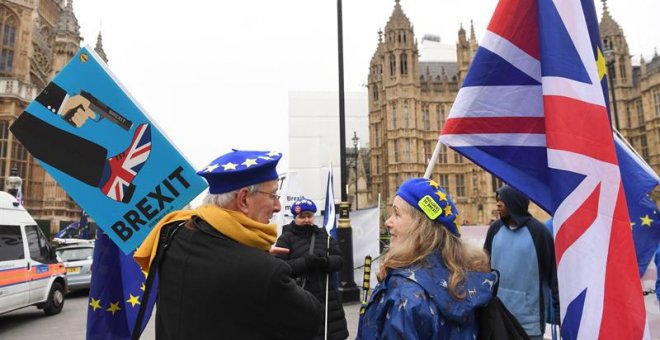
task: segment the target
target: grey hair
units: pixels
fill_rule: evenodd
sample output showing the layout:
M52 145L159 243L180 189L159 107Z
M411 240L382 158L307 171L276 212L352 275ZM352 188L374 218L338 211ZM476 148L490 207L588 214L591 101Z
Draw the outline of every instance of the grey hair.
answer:
M204 199L203 204L215 205L219 207L224 208L231 202L236 199L237 193L243 188L224 193L218 194L212 194L208 193ZM253 194L257 193L261 186L261 184L255 184L247 187L249 193Z

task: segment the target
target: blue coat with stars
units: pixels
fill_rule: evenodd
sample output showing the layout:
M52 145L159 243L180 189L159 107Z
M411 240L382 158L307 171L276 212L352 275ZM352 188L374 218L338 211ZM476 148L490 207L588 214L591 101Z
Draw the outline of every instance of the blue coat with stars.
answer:
M469 272L466 283L463 287L467 287L466 299L456 300L450 294L448 288L449 273L438 250L427 257L423 264L391 270L383 281L375 289L360 318L357 339L476 339L477 325L475 318L475 309L488 303L492 297L492 287L496 277L494 273Z

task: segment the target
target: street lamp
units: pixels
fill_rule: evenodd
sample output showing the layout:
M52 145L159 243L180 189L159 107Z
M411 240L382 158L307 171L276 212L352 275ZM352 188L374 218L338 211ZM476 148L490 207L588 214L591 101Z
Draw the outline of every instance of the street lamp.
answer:
M352 139L354 148L355 162L355 210L358 210L358 157L358 145L359 139L357 136L355 131L354 130L354 135Z
M22 198L17 196L21 189L23 180L18 175L18 170L15 166L10 171L10 175L6 179L6 184L7 192L18 199L19 199L19 204Z
M614 66L615 62L615 54L613 49L605 49L603 52L605 59L607 67L607 75L609 83L609 87L612 98L611 105L613 108L615 128L618 132L620 129L618 115L618 109L617 109L615 92L613 79L615 70Z
M350 302L359 301L359 290L353 279L353 259L352 230L350 220L350 206L347 199L346 180L346 152L345 129L344 84L343 55L342 9L342 4L341 0L337 0L338 56L339 103L340 147L341 183L341 200L339 210L338 230L337 231L338 242L343 256L344 264L339 274L340 280L338 289L342 296L343 302Z

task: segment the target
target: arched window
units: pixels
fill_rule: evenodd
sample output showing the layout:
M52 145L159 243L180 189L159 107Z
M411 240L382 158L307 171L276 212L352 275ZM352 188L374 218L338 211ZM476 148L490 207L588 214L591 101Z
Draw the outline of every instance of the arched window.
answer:
M626 69L625 59L623 58L622 57L619 61L619 72L621 76L621 78L625 81L627 76Z
M374 84L373 87L373 98L374 100L378 100L378 86Z
M395 129L397 128L397 116L396 103L392 103L392 128Z
M437 106L437 116L438 118L437 123L438 131L441 131L443 127L445 118L445 112L444 105L441 104Z
M393 143L393 154L394 162L399 162L399 145L398 140L394 140Z
M411 139L406 139L404 140L405 146L406 162L410 163L411 161L411 153L412 155L411 148L411 143L412 143Z
M0 6L0 74L4 75L8 75L12 73L15 50L18 21L11 11L7 8L3 6Z
M405 101L403 105L403 114L404 128L409 128L409 110L408 101Z
M395 76L396 68L396 63L395 56L394 54L390 54L389 58L390 72L390 76Z
M405 52L400 54L400 71L401 75L407 75L407 55Z

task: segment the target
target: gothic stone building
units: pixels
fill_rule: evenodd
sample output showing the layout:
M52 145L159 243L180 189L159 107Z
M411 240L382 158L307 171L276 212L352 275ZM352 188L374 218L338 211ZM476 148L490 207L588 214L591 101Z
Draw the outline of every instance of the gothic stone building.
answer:
M379 32L378 46L371 60L368 79L369 93L369 114L370 136L371 197L376 197L381 193L385 202L390 203L399 185L408 178L423 176L436 144L439 133L456 96L478 46L473 27L468 37L462 26L458 33L455 62L420 60L420 54L411 22L404 13L398 0L396 0L394 8L383 32ZM601 33L605 47L612 49L615 58L610 71L613 80L622 133L651 165L657 172L660 168L660 57L656 55L649 63L642 62L640 66L632 66L629 52L622 30L611 17L605 5L601 26ZM497 217L494 192L502 184L499 180L445 146L443 146L431 176L449 191L461 212L462 223L485 224ZM533 204L530 209L537 218L543 220L549 216Z
M44 229L52 234L71 222L80 219L81 210L59 185L40 167L38 163L12 135L8 128L36 96L70 59L79 50L82 39L79 32L79 24L74 14L71 0L65 4L64 0L1 0L0 5L0 190L5 190L6 180L14 167L23 180L22 191L25 206ZM97 50L104 57L99 34Z
M614 94L610 96L610 113L614 125L647 163L654 169L656 173L660 172L660 57L656 51L653 57L647 62L642 55L640 59L640 65L632 65L630 52L622 29L612 17L608 10L606 1L603 1L603 16L600 23L600 28L607 68ZM652 196L656 202L660 199L660 189L656 188Z
M370 154L372 197L377 197L380 192L385 203L390 204L398 186L409 177L422 177L433 152L440 132L478 46L473 27L468 38L463 27L459 30L456 48L456 61L420 61L419 51L411 22L401 9L401 4L397 1L383 32L379 32L378 46L371 61L368 79L369 96ZM441 151L431 177L448 190L461 213L462 223L485 224L496 217L494 190L502 184L492 176L444 145Z

